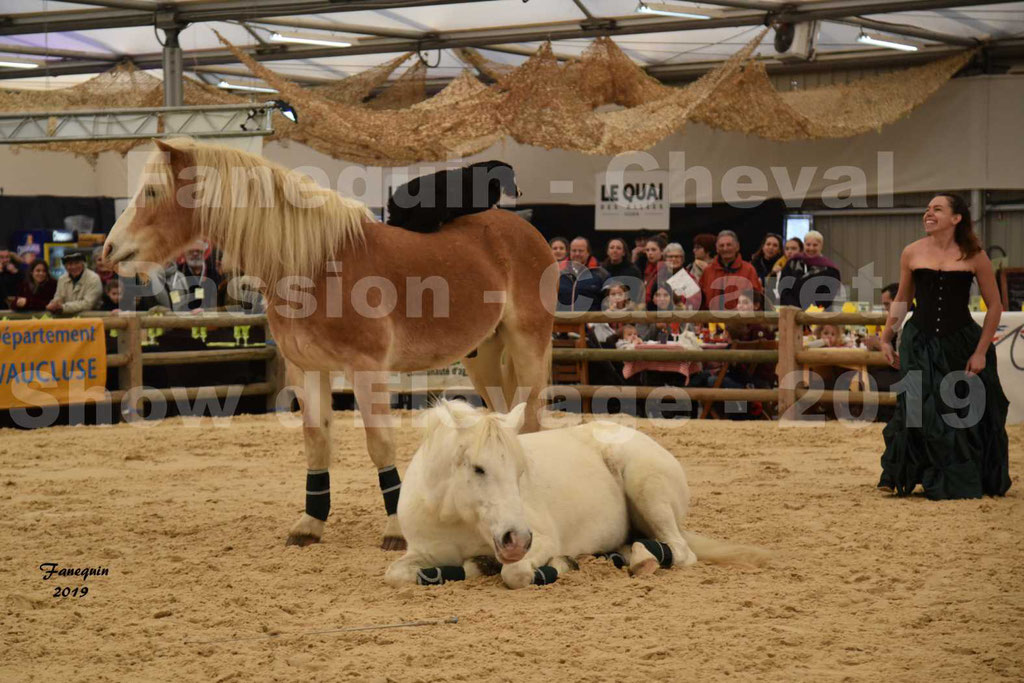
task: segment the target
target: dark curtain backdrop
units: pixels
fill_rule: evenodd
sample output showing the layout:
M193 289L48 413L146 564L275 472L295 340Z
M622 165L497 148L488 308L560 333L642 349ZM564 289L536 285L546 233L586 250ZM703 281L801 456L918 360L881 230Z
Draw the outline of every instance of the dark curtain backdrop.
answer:
M13 248L13 233L22 230L64 230L64 217L76 215L87 215L95 219L93 231L105 233L113 226L115 219L114 199L106 197L7 196L0 195L0 248Z
M758 249L765 232L783 233L786 206L782 200L771 200L751 208L738 208L727 205L717 205L710 207L670 207L670 240L681 243L686 251L687 261L692 260L692 239L699 233L717 234L720 230L731 229L739 236L742 255L746 259ZM595 231L594 226L594 207L590 205L531 205L519 204L515 210L533 210L531 221L548 240L557 235L570 239L580 236L587 238L592 246L592 253L600 259L604 258L604 247L611 237L624 237L631 246L638 231Z

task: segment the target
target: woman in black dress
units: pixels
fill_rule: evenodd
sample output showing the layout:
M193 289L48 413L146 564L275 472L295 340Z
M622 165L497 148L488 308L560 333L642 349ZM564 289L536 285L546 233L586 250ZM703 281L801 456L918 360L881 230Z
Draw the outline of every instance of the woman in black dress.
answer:
M882 335L882 351L892 366L900 370L901 383L896 414L884 429L885 448L879 487L907 496L921 483L928 499L978 498L984 495L1003 495L1009 489L1008 440L1005 427L1008 405L997 376L995 351L991 345L1002 311L992 266L972 229L969 207L961 196L945 193L934 196L922 218L927 236L906 247L901 256L901 281ZM988 308L983 328L974 323L968 307L971 285L975 277ZM891 343L911 301L917 299L914 313L901 332L898 355Z

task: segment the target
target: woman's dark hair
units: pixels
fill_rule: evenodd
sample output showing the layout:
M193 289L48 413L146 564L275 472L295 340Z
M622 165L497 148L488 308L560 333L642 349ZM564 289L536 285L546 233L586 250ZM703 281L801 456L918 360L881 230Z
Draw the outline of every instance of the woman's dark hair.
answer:
M659 291L665 291L669 297L669 301L668 310L674 310L675 307L674 302L674 293L669 285L665 282L659 282L652 291L650 302L651 310L657 309L654 303L654 295Z
M663 234L657 234L651 236L646 240L645 245L646 247L646 243L655 242L663 252L668 243Z
M939 197L946 197L953 214L959 214L961 218L960 222L955 226L954 235L954 240L960 249L962 254L961 261L971 258L982 250L978 236L974 233L969 205L961 195L948 192L940 192L934 196Z
M752 303L753 306L756 311L763 311L765 299L763 293L759 291L751 289L744 289L737 293L737 298L741 296L748 298Z
M693 239L693 246L703 248L706 253L710 256L714 254L717 240L716 236L708 233L703 233L696 235Z
M774 233L766 233L762 240L758 250L752 255L752 259L764 258L764 246L769 238L775 238L779 244L779 252L778 256L782 255L785 242L780 234Z
M606 268L611 263L610 258L607 254L607 249L611 244L613 242L619 242L623 248L623 263L628 263L630 260L630 254L631 250L624 238L618 237L612 237L606 244L605 250L607 255L601 265Z
M557 242L561 242L566 248L567 251L569 247L569 241L566 237L556 236L549 239L549 246L551 246Z
M783 242L783 249L786 243L790 241L794 241L798 243L801 252L805 251L804 250L804 244L801 238L795 237L791 237Z
M41 259L35 259L25 272L25 277L30 283L35 284L32 275L37 266L41 265L45 267L47 275L47 280L53 279L53 277L48 264L45 260L40 258Z

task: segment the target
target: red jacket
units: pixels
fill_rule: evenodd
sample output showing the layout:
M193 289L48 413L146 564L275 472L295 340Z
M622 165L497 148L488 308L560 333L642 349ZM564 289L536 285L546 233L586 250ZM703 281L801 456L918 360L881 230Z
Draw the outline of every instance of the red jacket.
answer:
M731 310L736 308L739 293L745 291L763 292L763 285L754 267L738 254L729 267L723 266L719 257L714 258L705 268L700 279L700 286L703 295L702 310Z
M12 305L13 310L28 311L44 311L55 295L57 286L57 281L51 278L42 284L33 292L31 284L26 280L20 281L15 299ZM23 297L27 300L24 306L17 306L17 298Z

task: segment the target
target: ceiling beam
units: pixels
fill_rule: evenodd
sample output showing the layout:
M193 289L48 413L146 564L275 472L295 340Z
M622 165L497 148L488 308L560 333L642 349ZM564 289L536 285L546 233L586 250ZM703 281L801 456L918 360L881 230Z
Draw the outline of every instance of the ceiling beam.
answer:
M392 9L483 2L488 0L278 0L200 0L178 5L165 5L146 11L127 9L75 10L0 15L0 35L7 35L154 25L158 27L213 21L247 21L264 17Z
M0 43L0 53L40 56L82 60L90 60L116 62L124 59L123 55L73 50L67 50L43 47L21 45L8 43Z
M488 0L336 0L332 2L312 0L198 0L178 5L164 5L152 11L121 9L59 11L0 15L0 35L6 35L147 25L160 27L210 21L248 21L264 17L388 9L482 2ZM1010 3L1015 0L824 0L812 3L765 6L764 0L715 0L720 4L745 6L752 5L770 20L792 22L894 12ZM583 21L592 28L612 20L598 19ZM711 28L711 20L702 22L705 27Z
M110 8L139 10L151 12L157 10L157 4L148 0L61 0L71 4L95 6Z
M857 17L849 17L841 19L833 19L832 22L887 32L895 35L899 35L933 41L951 45L957 45L967 47L974 47L979 45L982 41L972 38L936 32L904 24L899 24Z
M739 10L722 17L708 20L694 20L635 16L597 20L600 25L575 22L557 22L545 25L511 26L453 32L444 35L422 34L415 38L385 38L364 40L345 48L277 46L270 48L258 48L253 56L257 61L280 61L357 55L399 53L413 51L462 47L484 47L517 43L589 38L610 35L630 35L728 27L763 25L766 18L765 13L755 10ZM881 0L846 0L838 3L833 0L825 0L798 8L781 10L776 19L796 22L813 19L834 19L847 17L852 13L881 11ZM184 55L186 67L236 63L236 59L227 49L190 51ZM911 5L918 9L942 6L997 3L1001 0L884 0L885 6L906 9ZM95 73L109 69L109 61L83 61L81 62L46 66L46 73L53 75ZM156 54L132 56L132 61L141 69L160 68L162 56ZM24 71L0 70L0 79L22 78L29 77Z

